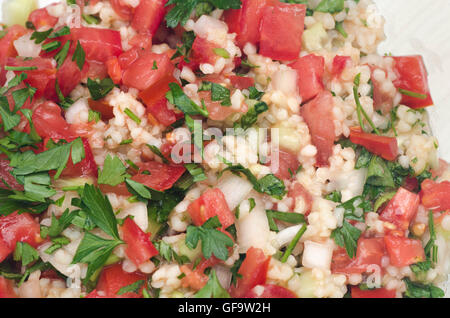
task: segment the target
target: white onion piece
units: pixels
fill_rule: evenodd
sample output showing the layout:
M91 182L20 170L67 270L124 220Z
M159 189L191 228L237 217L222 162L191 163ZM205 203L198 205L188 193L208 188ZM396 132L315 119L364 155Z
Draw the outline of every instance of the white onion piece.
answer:
M219 265L217 265L213 267L215 271L219 282L224 289L228 289L230 287L232 275L231 271L227 268L223 266Z
M27 281L22 284L19 288L19 296L22 298L41 298L42 296L41 292L39 279L40 275L41 274L39 270L34 272L29 276L29 277Z
M297 72L290 68L289 68L285 70L280 70L275 73L272 78L272 84L274 87L274 89L282 92L287 96L295 95L297 92Z
M252 184L247 180L231 173L225 173L219 181L217 187L221 190L224 195L230 210L234 210L248 195L253 188Z
M332 182L337 190L341 191L343 196L342 201L344 202L354 197L362 194L367 174L367 168L361 168L363 169L354 170L350 172L344 172L338 175Z
M329 270L330 268L333 251L333 244L329 241L325 243L319 243L311 241L305 241L304 246L302 262L303 266L310 268L317 268L325 270Z
M292 226L284 229L277 233L276 238L277 243L280 248L290 243L294 238L303 225L304 224L300 224L298 225Z
M38 57L41 51L41 45L39 44L35 44L35 42L31 40L30 41L31 33L30 33L21 37L14 41L14 46L19 56L26 57Z
M134 216L133 220L144 232L147 231L148 225L148 215L147 206L142 202L138 202L132 204L128 207L121 211L117 216L122 219L130 215Z
M255 202L256 204L253 210L248 214L236 222L237 237L237 241L239 245L239 252L244 253L251 247L265 249L268 243L270 235L270 230L267 218L264 207L264 205L259 198L255 198Z

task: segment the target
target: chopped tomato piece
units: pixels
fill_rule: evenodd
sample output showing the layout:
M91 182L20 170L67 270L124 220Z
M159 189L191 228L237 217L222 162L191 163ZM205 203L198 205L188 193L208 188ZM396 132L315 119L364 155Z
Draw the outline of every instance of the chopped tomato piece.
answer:
M9 173L14 169L8 164L10 163L8 160L0 159L0 179L6 182L9 186L10 187L15 190L23 191L23 186L19 184L15 178ZM7 188L1 180L0 182L0 188L2 188L7 189Z
M391 223L397 226L397 228L405 232L409 227L411 221L415 216L418 210L420 199L419 195L411 192L401 187L400 187L397 192L395 196L391 199L387 205L383 210L380 215L380 219Z
M243 296L243 298L297 298L296 294L284 287L272 284L267 284L263 285L259 285L250 290L250 291ZM263 289L262 293L258 292L257 288L259 289L261 286Z
M165 126L169 126L177 121L183 114L181 113L177 114L172 110L168 108L167 103L167 99L164 97L158 101L147 108L150 113L155 117L157 121Z
M293 200L293 204L292 209L295 208L295 203L296 199L300 197L303 199L305 205L305 209L304 213L306 217L310 213L312 206L313 199L309 191L303 186L298 182L294 182L291 186L288 192L288 197L292 198Z
M101 63L106 63L110 58L119 56L123 51L121 41L121 37L119 32L114 30L108 29L82 27L80 28L72 28L71 31L72 38L75 43L79 41L85 52L87 61L95 61Z
M200 197L189 205L188 211L195 225L199 226L206 222L209 219L217 215L223 229L225 229L232 225L235 221L235 217L233 213L229 208L224 196L221 190L217 188L206 190Z
M424 249L420 240L397 236L387 234L384 239L386 245L386 249L390 258L390 262L392 266L401 267L408 266L415 263L420 262L425 260L425 256Z
M240 21L241 17L242 9L229 9L224 12L224 19L228 26L229 32L230 33L239 33L240 29ZM241 2L245 2L245 0L244 1Z
M52 83L52 80L56 79L56 72L57 74L56 66L53 60L51 59L37 57L30 60L24 60L20 58L8 58L7 62L7 66L20 67L35 67L38 69L22 71L28 75L24 82L37 89L34 98L38 98L43 96L49 83ZM15 71L16 75L23 72L21 71Z
M245 76L241 76L234 75L230 76L229 77L230 81L233 86L239 89L247 89L250 87L254 86L255 84L254 78Z
M352 60L350 56L342 56L336 55L334 59L333 58L332 69L332 76L335 78L339 78L346 67L350 64Z
M398 154L398 149L397 138L393 137L380 136L375 134L366 133L362 131L361 127L350 127L350 139L353 143L364 146L367 150L389 161L393 161L397 158Z
M119 64L118 59L117 57L112 57L114 58L109 59L106 63L107 68L109 77L113 80L114 84L119 84L121 83L122 75L122 71Z
M431 209L437 211L444 211L450 209L450 181L444 181L440 183L437 183L430 179L426 179L422 184L422 189L420 194L422 203L426 208Z
M352 286L351 289L351 294L352 298L396 298L396 293L395 289L389 290L385 288L381 288L370 290L362 290L357 286Z
M273 6L266 6L264 9L260 27L260 54L273 59L285 61L293 60L299 57L302 45L302 37L304 29L304 22L306 11L306 5L302 4L288 4L280 2Z
M137 293L133 292L129 292L122 295L117 295L117 294L121 288L128 286L140 280L146 280L145 276L139 273L130 273L123 271L122 264L118 263L110 266L108 266L103 269L96 287L96 290L104 293L106 298L142 298L142 289ZM94 298L99 298L97 297L91 297Z
M96 101L90 98L89 97L88 102L89 106L91 110L98 112L101 114L101 119L104 121L108 121L113 118L114 118L113 107L101 100Z
M186 169L182 166L171 165L155 162L157 161L151 161L139 164L140 169L138 174L132 177L132 180L139 182L154 190L159 191L164 191L172 187L175 182L182 176ZM147 172L151 174L143 174L147 171Z
M402 99L401 103L415 109L430 106L434 104L430 93L428 82L428 75L422 56L418 55L414 56L392 57L395 60L394 69L398 78L394 82L395 88L406 90L414 93L423 94L426 98L418 98L402 94Z
M385 246L383 238L363 238L363 237L358 240L356 258L352 259L351 260L344 248L340 248L333 253L332 270L335 273L347 273L345 274L363 273L367 271L367 267L373 264L381 266L381 260L385 253Z
M7 216L0 216L0 262L2 262L8 255L14 251L17 242L25 242L35 247L41 242L40 233L40 225L27 213L18 214L15 212Z
M432 169L431 171L432 175L432 179L434 179L440 177L448 170L449 166L449 165L445 160L441 159L439 159L439 165L437 169Z
M285 180L289 180L295 175L298 168L299 168L300 164L296 155L286 151L280 149L278 152L278 160L274 160L275 153L272 153L271 167L271 171L279 178Z
M323 80L324 68L324 58L313 54L304 56L298 59L294 62L288 65L292 68L298 73L297 82L300 94L304 102L316 97L324 88Z
M61 112L61 108L53 102L44 102L37 107L33 113L32 118L36 131L41 138L51 138L55 140L65 139L66 141L69 139L75 139L77 136L72 133L69 125L62 116ZM51 122L51 125L47 124Z
M171 75L174 68L167 54L159 54L146 52L135 61L124 71L122 80L124 85L141 90L145 90L153 85L165 77Z
M102 293L104 292L100 292L100 294L95 288L94 290L89 293L89 294L84 297L85 298L108 298L107 296Z
M122 227L123 239L127 245L125 252L132 262L137 266L139 266L143 263L147 261L154 256L158 255L158 251L152 243L150 239L150 233L146 233L140 228L136 224L131 218L126 218L126 219Z
M208 117L212 120L221 121L225 120L227 117L239 111L244 111L243 109L239 110L238 111L233 109L232 107L222 106L220 101L212 101L211 98L211 92L202 91L198 93L199 98L204 101L204 102L209 113Z
M17 296L13 288L14 284L14 282L1 276L0 277L0 298L17 298Z
M41 8L35 10L31 12L28 18L28 20L32 23L36 30L40 30L44 28L49 29L54 27L58 21L58 18L53 16L49 14L46 8Z
M262 250L258 248L251 247L247 252L245 258L238 271L241 276L242 277L238 278L236 286L232 286L230 289L230 293L233 298L240 298L247 294L253 288L258 285L264 285L266 281L268 268L270 260L270 257L266 256Z
M6 29L6 33L0 40L0 85L3 86L6 80L6 75L7 71L4 68L9 57L16 57L18 53L17 52L14 46L14 41L21 37L27 33L27 29L22 26L18 25L14 25Z
M243 0L241 9L234 13L231 19L228 20L229 26L232 21L234 24L239 16L239 26L231 26L230 28L234 30L237 34L237 42L240 47L242 47L247 43L258 44L260 37L260 28L261 22L265 8L275 3L275 0Z
M133 13L132 7L123 4L121 0L111 0L110 2L111 6L117 15L123 20L128 21L132 19Z
M77 66L76 62L72 61L72 56L68 56L64 62L61 66L57 71L56 75L56 79L49 82L45 91L45 97L55 102L60 102L59 98L56 92L56 80L58 81L58 85L61 92L64 96L69 95L81 81L82 79L86 77L89 69L88 63L85 63L83 68L81 71Z
M316 147L318 152L316 157L317 165L320 166L328 166L328 160L332 153L334 144L335 136L334 119L332 110L334 102L331 93L327 91L323 91L313 100L301 107L301 116L303 117L309 128L310 133L312 137L312 142Z
M197 36L194 41L192 47L192 51L190 61L191 59L191 64L195 69L198 65L207 63L208 64L214 65L219 57L214 51L215 48L217 48L217 45L199 36Z
M153 36L156 32L164 17L166 13L166 9L165 6L168 0L141 0L139 6L135 9L133 18L131 24L134 29L140 33L149 34L147 35Z
M70 157L66 167L61 174L61 176L70 177L98 177L98 168L95 162L94 156L91 149L88 139L82 138L84 148L85 156L83 160L75 165L73 164L71 156Z

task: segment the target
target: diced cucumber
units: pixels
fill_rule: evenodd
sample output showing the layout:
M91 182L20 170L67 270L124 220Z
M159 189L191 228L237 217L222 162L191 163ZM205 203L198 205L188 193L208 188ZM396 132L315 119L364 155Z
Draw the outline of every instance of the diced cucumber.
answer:
M38 8L37 1L35 0L6 0L3 4L2 10L3 14L3 23L9 26L16 24L22 25L24 26L27 21L29 14L34 10Z
M325 29L322 24L323 23L318 22L306 30L304 32L302 37L303 45L308 51L315 51L319 50L323 48L322 43L327 39L328 35Z
M312 271L308 270L307 270L298 275L297 280L299 284L300 288L298 288L297 293L297 295L301 298L316 298L315 293L314 293L318 286L317 285L317 281L313 278L312 273Z
M201 245L199 243L195 249L191 249L188 247L186 245L184 240L180 240L177 242L177 246L179 251L180 256L184 256L188 257L191 262L193 262L202 255L201 249Z

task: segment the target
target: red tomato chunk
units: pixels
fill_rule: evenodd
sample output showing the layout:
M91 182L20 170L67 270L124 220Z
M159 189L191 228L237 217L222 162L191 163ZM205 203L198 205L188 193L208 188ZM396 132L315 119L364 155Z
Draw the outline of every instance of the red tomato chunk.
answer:
M422 204L427 208L437 211L444 211L450 209L450 181L444 181L440 183L437 183L427 178L422 184L421 199Z
M363 132L360 127L352 127L350 130L350 141L356 144L364 146L367 150L385 159L390 161L394 161L398 155L398 148L397 139L393 137L387 137Z
M405 231L409 228L410 223L417 213L420 201L420 197L416 194L409 191L401 187L397 192L395 196L390 200L388 204L383 210L380 215L380 219L391 223L397 226L398 230Z
M420 240L412 239L391 235L386 235L384 239L385 241L387 251L390 258L391 265L398 267L402 267L410 265L415 263L420 262L425 260L425 255L424 250L422 244Z
M143 263L147 261L158 254L157 250L152 243L150 239L150 233L146 233L140 228L136 224L131 218L127 218L122 226L123 238L127 245L127 247L125 251L127 255L133 262L136 266L140 266Z
M199 226L206 222L209 219L217 215L223 229L225 229L232 225L235 221L235 217L233 213L229 208L224 195L220 189L216 188L206 190L200 197L189 205L188 211L195 225Z

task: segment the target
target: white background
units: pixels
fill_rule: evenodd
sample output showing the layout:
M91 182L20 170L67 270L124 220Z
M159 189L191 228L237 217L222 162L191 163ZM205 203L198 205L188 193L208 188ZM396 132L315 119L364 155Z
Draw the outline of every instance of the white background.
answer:
M440 143L440 154L445 160L450 161L450 108L450 0L374 0L386 20L386 30L387 39L380 47L380 54L390 52L394 55L421 54L424 58L429 74L429 78L432 96L436 106L429 109L433 131ZM41 5L60 1L62 0L40 0ZM5 0L0 0L1 5Z

